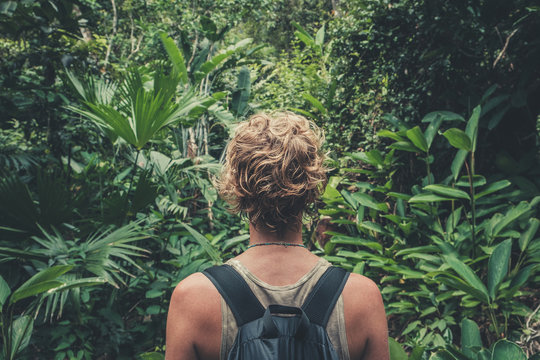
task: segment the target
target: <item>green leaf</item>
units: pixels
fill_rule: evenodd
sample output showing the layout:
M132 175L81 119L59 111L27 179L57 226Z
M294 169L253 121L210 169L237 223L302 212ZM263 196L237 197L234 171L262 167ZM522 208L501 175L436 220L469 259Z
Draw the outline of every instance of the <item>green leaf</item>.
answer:
M472 178L473 186L476 188L484 185L488 182L487 181L484 176L480 175L474 175ZM459 178L459 180L454 184L457 186L465 187L469 188L470 186L470 181L468 176L463 176Z
M469 358L474 359L475 355L482 347L482 343L478 326L473 320L468 319L464 318L461 323L461 348L464 354Z
M315 39L315 44L322 48L323 42L324 44L325 32L325 25L324 25L317 31Z
M491 298L493 301L495 298L496 292L500 284L508 272L509 261L511 252L512 243L512 239L507 239L499 244L494 250L489 259L488 268L488 291Z
M451 198L470 200L470 199L469 195L465 192L461 190L453 188L449 186L436 184L425 186L424 189L432 192L438 195Z
M503 189L511 185L511 182L507 180L501 180L494 183L489 184L488 186L482 189L483 190L474 196L476 200L481 198L485 196Z
M459 176L462 167L468 154L468 152L464 150L458 150L457 154L455 156L451 165L451 169L454 180L455 182Z
M211 244L206 237L205 237L187 224L183 223L182 225L187 229L194 238L201 246L212 259L216 265L222 263L221 257L219 253Z
M384 211L388 210L388 206L384 203L380 203L376 202L374 198L369 195L364 193L357 192L352 194L352 196L360 205L365 206L378 211Z
M422 123L435 121L439 118L440 118L444 121L459 121L466 122L466 121L461 115L448 111L434 111L436 112L427 113L421 121Z
M175 69L180 76L181 81L185 84L187 84L189 80L188 79L187 69L185 65L185 60L181 51L176 45L174 40L168 36L165 32L160 32L160 37L163 44Z
M525 201L521 201L518 205L513 207L509 210L507 212L494 226L492 236L495 237L507 226L526 213L531 210L531 205Z
M471 151L472 147L472 143L471 140L464 131L456 128L451 128L444 132L443 135L449 141L451 145L459 149L467 151Z
M390 360L408 360L408 357L402 346L395 340L393 338L389 338L388 340L389 344Z
M519 270L519 271L512 279L509 286L511 288L519 287L526 283L530 276L533 269L534 269L535 265L531 264Z
M465 132L467 134L471 141L471 145L472 145L471 151L475 152L476 151L476 147L478 131L479 117L480 119L481 109L482 109L480 105L477 105L473 110L473 112L467 124Z
M409 203L427 203L431 202L448 201L454 200L454 199L437 195L436 194L428 193L423 193L415 195L408 200Z
M528 360L522 349L516 344L507 340L502 339L496 342L493 347L492 354L492 360Z
M10 359L15 359L17 353L18 353L28 346L32 334L34 322L32 316L25 315L20 317L13 321L12 325L11 344L11 355Z
M520 237L519 242L520 249L522 252L526 250L528 246L528 245L536 233L538 229L540 224L539 220L535 218L531 218L530 220L529 218L529 226L526 231L522 233Z
M397 141L389 146L390 148L405 151L416 153L421 151L420 149L414 146L411 142L407 141Z
M298 23L294 21L291 21L291 24L300 32L309 37L311 37L303 27Z
M439 116L438 116L432 121L430 121L428 126L424 134L427 144L428 148L430 148L434 138L443 120L443 117Z
M303 92L302 97L306 100L322 114L324 114L323 115L327 113L327 110L320 101L308 93L304 93Z
M376 133L377 136L382 137L390 138L397 141L404 141L405 139L396 133L389 130L382 130Z
M248 105L249 98L251 93L251 89L250 72L247 66L243 66L239 72L238 77L236 88L232 94L231 105L231 111L238 116L243 115Z
M11 293L11 291L8 285L5 281L1 275L0 277L0 313L2 312L2 308L7 298Z
M451 255L442 255L442 257L447 264L468 284L479 291L485 296L485 300L488 300L488 292L485 286L482 282L469 266L464 263L456 257Z
M428 147L426 139L424 135L418 126L415 126L415 127L411 129L406 131L406 135L413 144L418 148L424 152L428 152Z
M55 279L74 268L73 265L59 265L45 269L36 274L24 283L11 295L10 304L16 303L18 301L25 298L36 295L49 290L60 286L64 284L64 283Z
M82 287L91 286L102 285L108 282L104 278L96 277L91 277L89 278L85 278L72 280L64 281L62 285L58 287L53 289L54 293L68 290Z

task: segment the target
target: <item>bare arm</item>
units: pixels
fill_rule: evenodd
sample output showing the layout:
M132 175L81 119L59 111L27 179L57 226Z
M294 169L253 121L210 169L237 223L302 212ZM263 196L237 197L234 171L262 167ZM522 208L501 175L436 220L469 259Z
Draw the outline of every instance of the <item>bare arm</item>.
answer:
M166 360L190 360L219 359L219 352L221 340L221 320L220 297L213 285L204 275L198 273L192 275L185 279L177 286L172 295L167 319L166 340Z
M343 291L345 313L347 338L351 360L389 360L388 334L387 323L384 307L379 289L374 282L363 276L352 273Z

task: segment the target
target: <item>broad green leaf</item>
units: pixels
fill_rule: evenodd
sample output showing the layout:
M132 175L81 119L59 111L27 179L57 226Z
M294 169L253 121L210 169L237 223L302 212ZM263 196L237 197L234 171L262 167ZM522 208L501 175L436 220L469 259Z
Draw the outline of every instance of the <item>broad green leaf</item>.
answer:
M415 195L408 200L409 203L427 203L431 202L448 201L454 200L454 199L437 195L436 194L428 193L423 193Z
M424 189L432 192L438 195L445 197L460 199L470 200L470 199L469 195L465 192L461 190L453 188L449 186L436 184L425 186Z
M533 269L536 266L531 264L519 270L518 272L512 279L509 286L510 288L519 287L526 283L530 276Z
M526 213L531 210L531 205L525 201L521 201L518 205L511 208L496 224L493 229L493 237L495 237L507 226Z
M408 360L422 360L425 351L424 347L419 346L415 346L412 350L411 352Z
M507 340L502 339L496 342L493 347L492 354L492 360L528 360L522 349L516 344Z
M20 317L13 321L12 325L11 342L11 359L15 359L17 354L28 346L32 334L34 322L32 316L25 315Z
M312 41L314 40L308 32L298 23L294 21L291 21L291 24L301 33L307 37L309 37Z
M479 199L485 196L503 189L511 185L511 182L507 180L501 180L490 184L484 188L483 187L482 191L475 195L475 199Z
M408 360L408 357L402 346L395 340L393 338L389 338L388 340L389 344L390 360Z
M300 40L307 46L312 49L315 45L315 43L312 37L311 36L307 36L303 33L299 31L295 31L294 33L296 37Z
M415 127L409 130L407 130L406 135L413 144L418 148L424 152L428 152L428 147L426 139L424 135L418 126L415 126Z
M315 39L315 44L321 47L321 49L324 42L325 34L325 25L324 25L317 31Z
M476 353L482 348L482 343L478 326L473 320L468 319L464 318L461 323L461 348L464 354L468 357L472 359L474 358Z
M437 116L434 120L430 122L424 134L427 144L428 149L430 148L434 138L443 120L443 117L439 116Z
M36 274L24 283L16 290L12 293L10 300L10 305L24 298L38 294L59 286L64 283L56 280L56 279L73 268L73 265L60 265L45 269Z
M322 114L324 114L323 115L327 113L327 110L320 101L308 93L304 93L303 92L302 97L306 100Z
M458 150L458 151L455 156L451 165L451 169L454 180L455 182L459 176L462 167L468 154L468 152L464 150Z
M451 128L444 132L443 135L449 141L451 145L459 149L467 151L471 151L472 147L472 143L471 140L464 131L456 128Z
M390 138L397 141L405 141L405 139L396 133L388 130L382 130L376 133L377 136L382 137Z
M476 147L478 131L478 125L481 112L482 109L480 105L477 105L473 110L473 112L467 124L465 132L467 134L471 141L471 145L472 145L471 151L475 152L476 151Z
M488 296L488 292L485 286L482 282L469 266L464 263L456 257L451 255L442 255L444 260L462 279L472 287L478 290L485 296L487 301Z
M417 153L422 151L418 148L414 146L411 142L407 141L398 141L388 146L393 149L411 152Z
M385 211L389 209L385 203L380 203L376 202L374 198L369 195L364 193L357 192L352 194L352 196L360 205L365 206L378 211Z
M453 288L458 289L480 301L485 303L489 303L489 296L480 290L475 288L476 287L471 286L464 280L461 277L449 274L444 274L442 275L437 275L434 277L437 281L446 285Z
M180 76L181 81L185 84L187 84L189 80L188 79L187 69L185 65L185 60L181 51L176 45L174 40L168 36L165 32L160 32L160 37L163 44L165 48L174 67Z
M511 252L512 243L512 239L507 239L499 244L494 250L489 259L488 268L488 290L490 297L494 301L496 292L500 284L508 272L509 261Z
M2 308L7 298L11 293L11 291L8 285L5 281L1 275L0 277L0 313L2 312Z
M212 259L214 263L219 264L222 262L221 257L219 253L211 244L206 237L205 237L187 224L183 223L182 225L187 229L194 238L201 246Z
M382 245L377 242L367 240L356 237L352 237L343 235L338 235L332 237L330 241L336 244L340 244L360 246L364 246L371 249L378 251L378 252L382 252Z
M28 286L21 290L20 288L15 291L12 295L10 299L10 304L13 304L23 299L40 294L59 287L65 283L58 280L47 280Z
M488 182L487 181L485 177L481 175L474 175L472 178L473 186L476 188L484 185ZM454 184L457 186L470 188L470 181L469 176L463 176L459 178L459 180Z
M519 242L520 249L522 252L526 250L528 246L528 245L533 238L539 228L540 222L539 220L535 218L531 218L530 220L529 218L529 226L526 231L522 233L520 237Z
M434 111L436 112L427 113L421 121L422 123L435 121L439 118L440 118L444 121L459 121L466 122L466 121L461 115L448 111Z

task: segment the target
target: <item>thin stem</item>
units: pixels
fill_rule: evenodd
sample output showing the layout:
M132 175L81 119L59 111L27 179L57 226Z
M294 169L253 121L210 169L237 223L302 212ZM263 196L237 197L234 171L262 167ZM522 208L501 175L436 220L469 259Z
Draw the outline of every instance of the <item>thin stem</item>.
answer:
M131 191L135 175L135 174L137 170L137 164L139 156L141 150L137 150L137 152L133 166L133 171L131 175L129 186L128 190L126 194L125 207L125 213L127 216L128 210L128 203L129 195Z
M495 332L497 335L498 338L500 335L498 324L497 320L492 307L490 303L489 308L489 312L494 328Z
M473 179L474 175L474 152L471 152L471 168L466 161L465 164L467 171L470 189L471 199L472 232L472 255L474 259L476 250L476 220L475 197L475 192Z

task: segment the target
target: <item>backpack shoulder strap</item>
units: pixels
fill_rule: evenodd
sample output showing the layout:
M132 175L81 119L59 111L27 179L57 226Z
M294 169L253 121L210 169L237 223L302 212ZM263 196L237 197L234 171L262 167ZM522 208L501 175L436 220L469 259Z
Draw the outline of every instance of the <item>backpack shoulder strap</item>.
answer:
M229 265L222 265L216 266L206 269L203 273L214 285L230 308L235 318L238 327L256 319L261 318L264 314L265 310L240 274Z
M302 308L311 322L319 325L325 327L339 297L350 274L343 269L331 266L325 272L318 281L306 300Z

